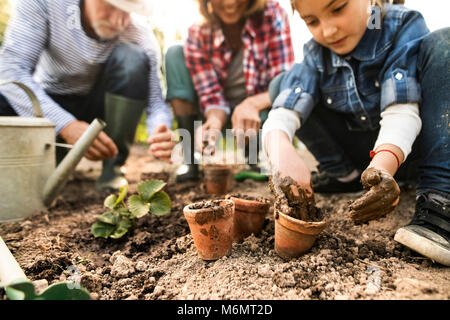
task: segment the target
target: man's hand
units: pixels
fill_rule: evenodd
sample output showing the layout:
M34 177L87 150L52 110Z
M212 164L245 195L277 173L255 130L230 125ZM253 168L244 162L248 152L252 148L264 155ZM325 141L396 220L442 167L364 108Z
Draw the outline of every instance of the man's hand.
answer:
M384 216L395 209L399 201L400 190L394 178L387 171L381 170L372 167L368 167L362 174L361 181L365 189L370 190L358 199L353 202L350 206L350 216L355 223L364 223Z
M175 137L174 132L167 128L166 124L160 124L155 130L147 141L150 146L150 150L156 158L167 162L172 163L171 157L172 151L175 145L174 141Z
M102 130L87 151L84 156L88 159L94 161L98 161L116 157L118 153L118 148L110 137L105 133ZM65 142L69 144L74 145L90 125L86 122L77 120L72 122L61 130L59 135Z

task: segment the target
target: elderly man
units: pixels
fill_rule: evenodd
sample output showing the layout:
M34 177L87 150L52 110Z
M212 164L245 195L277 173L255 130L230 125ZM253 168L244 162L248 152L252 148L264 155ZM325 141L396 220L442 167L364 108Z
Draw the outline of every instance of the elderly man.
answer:
M11 19L0 55L0 79L20 82L32 89L40 102L45 117L55 123L57 137L69 144L76 142L94 118L99 117L107 122L106 132L101 132L85 155L88 159L96 161L103 160L102 174L97 181L96 188L100 190L116 190L127 183L122 167L126 160L134 137L137 124L144 109L147 113L147 129L150 136L168 133L172 122L172 114L162 95L159 72L160 52L154 35L129 14L133 12L142 15L148 14L149 8L146 0L18 0L15 16ZM0 86L0 116L33 116L31 104L27 96L13 84Z

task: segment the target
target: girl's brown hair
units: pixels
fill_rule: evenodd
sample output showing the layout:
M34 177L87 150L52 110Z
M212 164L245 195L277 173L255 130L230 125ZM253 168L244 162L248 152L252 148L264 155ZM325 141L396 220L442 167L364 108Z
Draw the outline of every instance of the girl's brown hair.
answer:
M204 19L204 23L212 25L217 23L218 21L216 17L213 13L211 2L211 0L197 0L199 7L199 11ZM263 11L268 0L250 0L249 5L244 15L246 18L256 13Z

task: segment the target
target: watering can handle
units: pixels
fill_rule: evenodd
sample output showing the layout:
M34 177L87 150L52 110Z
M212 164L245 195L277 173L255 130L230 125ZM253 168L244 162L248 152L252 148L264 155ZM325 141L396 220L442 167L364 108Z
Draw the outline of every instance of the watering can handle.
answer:
M24 84L20 82L14 81L8 81L0 80L0 87L1 85L10 84L14 84L23 90L31 100L33 108L34 116L38 118L42 118L43 114L39 101L34 93L29 87Z
M20 280L27 279L23 271L9 250L2 238L0 236L0 281L1 285L7 285L12 282L16 280Z

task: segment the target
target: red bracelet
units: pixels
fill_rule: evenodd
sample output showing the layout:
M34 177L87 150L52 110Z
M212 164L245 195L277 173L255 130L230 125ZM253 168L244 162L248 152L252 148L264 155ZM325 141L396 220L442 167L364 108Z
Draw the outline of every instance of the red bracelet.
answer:
M373 158L374 158L375 155L379 153L384 151L389 152L392 154L393 154L397 161L398 166L397 170L400 166L400 162L399 158L393 151L386 149L381 149L383 150L379 150L375 152L374 150L370 151L370 157Z

